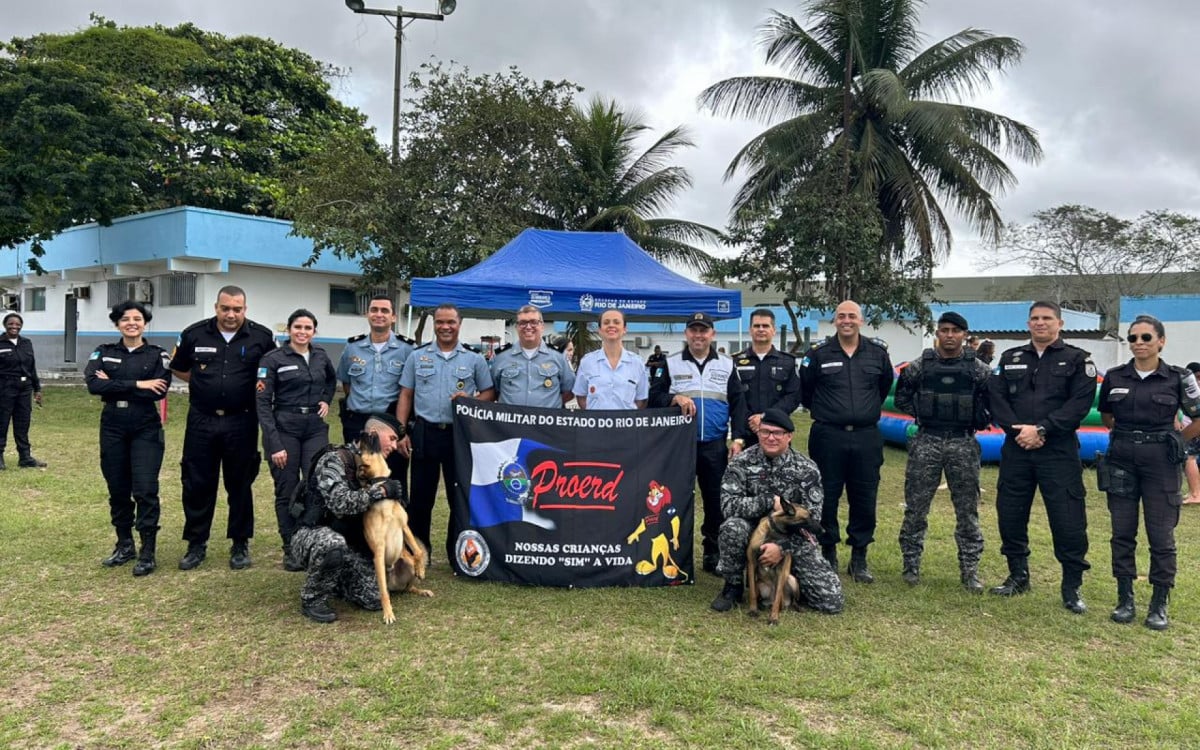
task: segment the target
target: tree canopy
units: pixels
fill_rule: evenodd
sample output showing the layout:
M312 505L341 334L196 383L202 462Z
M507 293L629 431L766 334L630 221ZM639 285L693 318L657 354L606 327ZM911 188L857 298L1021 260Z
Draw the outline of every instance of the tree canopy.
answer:
M36 35L2 45L8 56L0 70L0 151L7 166L0 168L0 190L9 198L0 243L11 246L31 238L45 239L64 228L89 221L107 222L119 214L186 205L282 217L283 172L291 165L316 152L328 139L369 144L373 138L363 115L332 98L329 81L339 70L270 40L247 36L230 38L186 24L173 27L122 27L96 16L92 27L74 33ZM67 157L87 166L81 173L50 168L35 184L20 171L48 160L66 163ZM67 141L65 135L50 132L60 123L81 141L49 155L40 150L47 140Z

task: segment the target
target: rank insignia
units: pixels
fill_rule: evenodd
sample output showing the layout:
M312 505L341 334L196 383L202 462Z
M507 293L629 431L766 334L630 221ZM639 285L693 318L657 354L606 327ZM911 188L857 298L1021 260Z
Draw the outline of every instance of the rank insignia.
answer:
M553 383L552 379L551 378L547 378L544 382L544 386L548 388L552 387Z

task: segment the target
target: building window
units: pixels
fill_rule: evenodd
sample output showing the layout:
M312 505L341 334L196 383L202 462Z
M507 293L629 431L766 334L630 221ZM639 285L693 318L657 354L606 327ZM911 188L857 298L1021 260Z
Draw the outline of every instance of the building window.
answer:
M25 310L29 312L45 311L46 307L46 287L34 287L26 290Z
M160 305L165 306L191 306L196 304L196 297L197 275L190 273L177 273L159 277L160 282L161 298Z
M108 280L107 285L107 303L110 308L120 303L130 300L151 305L154 301L154 290L152 282L148 279L120 279L118 280Z
M334 314L365 315L369 306L370 299L377 294L386 294L388 290L384 287L374 288L363 291L358 291L349 287L330 286L329 313Z

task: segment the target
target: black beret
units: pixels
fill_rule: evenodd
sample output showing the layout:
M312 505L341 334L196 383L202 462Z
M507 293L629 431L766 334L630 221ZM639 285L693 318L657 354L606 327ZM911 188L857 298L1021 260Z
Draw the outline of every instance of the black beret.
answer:
M937 320L939 326L943 323L948 323L957 327L965 331L969 330L968 321L960 314L953 311L946 311Z
M373 413L368 417L368 422L371 420L376 420L385 424L394 431L398 437L403 437L405 433L404 427L401 424L392 414L386 413Z
M761 424L773 426L784 430L789 433L794 432L794 426L789 415L781 409L773 408L769 408L764 411Z

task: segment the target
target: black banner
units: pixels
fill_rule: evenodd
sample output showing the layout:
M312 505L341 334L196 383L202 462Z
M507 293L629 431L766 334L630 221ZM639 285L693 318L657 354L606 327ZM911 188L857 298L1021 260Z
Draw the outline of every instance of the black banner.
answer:
M693 536L696 424L673 408L630 411L577 411L511 406L459 398L455 401L454 432L458 487L450 509L456 515L455 572L483 580L566 587L679 585L693 583Z

